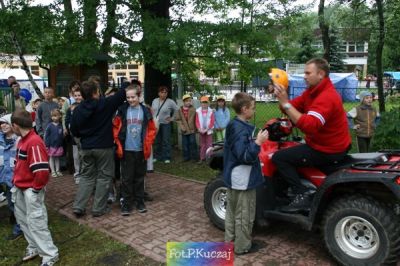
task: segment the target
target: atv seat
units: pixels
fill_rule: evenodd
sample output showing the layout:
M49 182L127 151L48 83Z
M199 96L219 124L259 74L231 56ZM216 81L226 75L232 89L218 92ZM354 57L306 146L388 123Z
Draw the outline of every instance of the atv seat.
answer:
M384 153L374 152L372 153L359 153L349 154L345 156L345 158L341 161L331 165L327 165L320 168L321 171L328 175L338 170L348 168L357 163L370 164L374 164L387 161L387 155Z
M384 162L387 161L387 157L385 153L374 152L372 153L356 153L347 155L352 162L355 163L363 162L368 161L376 163L380 162Z

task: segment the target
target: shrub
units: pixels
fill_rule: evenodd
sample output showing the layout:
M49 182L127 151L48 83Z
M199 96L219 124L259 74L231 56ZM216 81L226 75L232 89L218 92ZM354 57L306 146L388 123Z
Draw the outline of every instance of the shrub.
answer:
M372 142L372 147L374 150L391 149L400 149L400 106L395 106L388 111L381 114L381 119L374 136Z

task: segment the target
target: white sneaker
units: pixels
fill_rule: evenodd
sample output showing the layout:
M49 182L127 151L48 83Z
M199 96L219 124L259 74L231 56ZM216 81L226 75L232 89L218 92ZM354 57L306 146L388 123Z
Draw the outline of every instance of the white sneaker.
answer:
M27 250L26 253L22 259L23 262L25 262L34 258L39 255L38 251L36 250Z
M170 160L165 160L164 163L166 164L170 164Z
M52 172L51 175L53 177L57 177L58 176L56 172Z
M55 257L50 260L46 262L42 262L41 265L42 266L52 266L59 260L58 256L56 257Z
M58 177L62 177L64 175L59 171L56 172L56 173Z
M114 194L110 193L107 200L107 203L110 204L114 203L116 200L116 196L115 198Z
M79 176L78 178L77 176L75 179L74 177L75 184L79 184L80 180Z

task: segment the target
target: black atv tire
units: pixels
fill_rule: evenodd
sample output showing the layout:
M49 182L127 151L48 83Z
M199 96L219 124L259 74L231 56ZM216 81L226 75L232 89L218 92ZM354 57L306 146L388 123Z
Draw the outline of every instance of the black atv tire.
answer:
M224 230L225 223L225 219L227 188L223 181L221 177L218 177L210 181L209 181L204 191L204 207L208 217L215 226L220 229Z
M326 245L332 256L339 262L344 265L378 265L396 263L400 256L400 220L393 210L384 204L372 198L359 195L354 195L338 200L331 205L324 215L323 226L323 232Z

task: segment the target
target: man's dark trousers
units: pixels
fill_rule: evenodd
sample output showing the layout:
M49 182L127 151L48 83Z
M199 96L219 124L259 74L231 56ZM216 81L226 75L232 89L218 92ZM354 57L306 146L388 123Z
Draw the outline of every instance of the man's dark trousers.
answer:
M272 157L272 162L277 166L279 174L289 183L293 190L294 194L302 194L308 191L308 188L303 185L300 180L300 177L296 169L300 167L321 167L327 165L332 165L344 159L347 151L341 153L329 154L317 151L313 149L306 144L303 144L289 148L280 150L275 153Z

